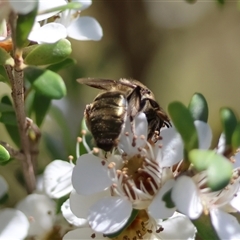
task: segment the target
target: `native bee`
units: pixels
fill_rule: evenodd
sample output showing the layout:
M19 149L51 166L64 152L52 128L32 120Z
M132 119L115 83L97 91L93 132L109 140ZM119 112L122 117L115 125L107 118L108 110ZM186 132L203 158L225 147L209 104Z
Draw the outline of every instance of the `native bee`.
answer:
M84 114L87 126L94 138L97 146L107 152L112 150L118 143L118 139L125 121L129 117L131 123L132 123L137 113L141 112L145 113L148 123L148 140L152 138L155 132L165 125L170 128L171 124L167 115L156 101L152 92L145 86L137 80L130 80L122 78L118 81L107 79L83 78L77 80L78 82L95 88L104 90L98 94L91 104L87 105ZM134 127L132 124L132 130L134 131Z

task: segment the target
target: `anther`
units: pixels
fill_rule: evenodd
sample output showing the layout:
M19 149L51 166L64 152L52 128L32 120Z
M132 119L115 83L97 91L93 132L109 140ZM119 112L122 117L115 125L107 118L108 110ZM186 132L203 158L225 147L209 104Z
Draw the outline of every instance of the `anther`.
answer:
M103 160L101 162L103 167L104 165L105 167L106 162Z
M93 237L93 240L96 236L96 234L94 232L91 236L92 239Z
M72 155L70 155L68 156L69 162L72 162L74 158Z
M82 142L82 138L81 137L77 137L77 142L80 143Z

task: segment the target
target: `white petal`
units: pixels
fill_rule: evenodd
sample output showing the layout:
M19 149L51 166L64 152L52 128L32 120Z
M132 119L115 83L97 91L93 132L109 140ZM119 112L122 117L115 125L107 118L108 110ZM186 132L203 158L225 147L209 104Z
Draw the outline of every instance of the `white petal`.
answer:
M0 211L0 240L15 240L17 235L17 240L21 240L25 238L27 235L29 226L29 222L26 216L20 211L15 209L6 208Z
M76 216L79 218L87 219L89 212L89 208L98 201L105 197L110 196L110 191L103 191L99 193L91 195L85 196L77 194L74 189L70 195L70 206L71 210L74 214Z
M172 216L176 209L175 207L173 208L167 208L166 203L166 202L162 200L162 198L174 185L175 181L172 179L171 179L167 181L160 190L155 196L151 204L149 205L148 212L154 219L163 219L168 218Z
M9 2L13 10L17 13L22 14L26 14L32 11L37 5L37 0L26 1L20 0L9 0Z
M190 177L184 176L182 176L177 179L175 184L172 190L172 194L171 194L173 202L174 202L178 210L189 217L190 219L194 219L198 218L201 214L203 209L200 199L198 195L198 191L197 187Z
M112 185L111 179L108 176L108 168L106 162L105 162L99 158L91 154L84 154L78 158L76 165L73 170L72 179L72 183L74 188L78 194L80 194L87 195L96 193L102 191Z
M166 128L161 131L162 143L162 158L161 156L157 156L158 162L159 160L161 161L160 163L162 167L166 167L171 166L177 163L183 159L183 143L180 135L173 126L172 128Z
M119 142L118 147L128 155L129 157L139 153L139 148L143 147L146 145L146 141L148 132L148 125L146 115L143 113L139 113L139 114L135 116L134 120L135 129L135 133L137 137L135 146L132 146L133 140L133 136L134 138L132 131L129 116L126 120L119 138ZM126 133L127 131L128 135L126 137ZM144 138L143 140L141 137L142 135Z
M121 229L127 222L131 214L132 210L132 206L131 202L126 199L118 197L109 197L103 199L99 201L93 206L91 207L89 217L88 216L89 223L91 227L94 231L99 232L106 234L110 234L115 232Z
M84 240L82 239L88 240L92 239L101 240L107 240L107 238L103 237L103 235L102 234L94 233L92 229L90 228L83 228L79 229L76 229L72 231L70 231L66 234L63 236L63 240Z
M223 132L220 136L218 143L217 149L217 153L222 154L223 154L226 148L226 138L224 133Z
M92 0L72 0L72 2L78 2L82 5L81 6L79 10L81 10L81 11L86 9L92 4Z
M91 40L98 41L102 38L103 34L102 29L100 25L94 18L88 17L81 17L74 21L73 21L69 27L67 29L67 33L69 37L78 40Z
M54 43L58 41L67 37L67 31L65 27L61 24L52 22L53 23L48 23L39 28L39 29L32 31L28 37L29 40L40 43Z
M0 175L0 199L5 196L8 191L8 185L5 179Z
M47 165L46 169L45 167L43 182L44 180L44 189L47 195L52 198L60 198L71 192L73 188L72 185L71 181L72 173L74 165L68 162L60 160L54 160L54 161Z
M233 195L233 197L231 201L230 200L230 205L234 208L240 212L240 190L236 193L238 194Z
M63 203L61 207L62 214L65 219L72 225L77 227L81 227L87 224L87 220L83 218L79 218L75 216L71 210L70 206L70 202L69 199Z
M158 235L160 239L178 239L185 240L183 239L190 240L194 240L195 238L196 233L196 229L190 220L186 216L182 215L180 216L174 216L165 221L162 222L161 225L163 227L163 231L156 235Z
M199 144L199 149L209 149L211 145L212 137L212 132L210 126L206 123L202 121L197 120L195 121L194 122L195 126L197 131Z
M211 220L212 224L220 239L235 240L236 240L240 239L240 226L236 218L233 216L225 212L224 212L219 209L215 209L210 211Z
M233 165L234 170L235 169L240 168L240 152L238 152L234 157L235 161Z
M47 232L48 231L53 227L53 224L55 216L56 205L54 201L49 198L45 195L37 194L31 194L17 204L16 208L24 213L30 221L30 226L28 236L35 235L40 235Z
M66 5L68 3L64 0L41 0L39 1L38 12L40 13L47 10L57 7ZM59 11L50 13L38 15L36 18L36 21L41 21L51 17L57 14Z

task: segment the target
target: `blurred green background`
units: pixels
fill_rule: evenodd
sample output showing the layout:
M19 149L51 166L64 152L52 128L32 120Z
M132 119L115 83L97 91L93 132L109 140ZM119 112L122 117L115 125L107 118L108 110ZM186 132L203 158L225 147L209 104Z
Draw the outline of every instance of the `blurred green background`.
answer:
M55 159L66 159L69 154L75 155L75 146L76 138L80 133L80 126L86 104L91 102L96 95L98 90L77 84L76 79L82 77L92 77L118 79L122 77L137 79L149 87L154 93L157 100L166 111L169 103L176 100L180 101L187 105L195 92L201 92L208 101L210 112L210 124L214 133L214 147L221 132L219 113L220 106L230 106L239 116L240 60L240 12L237 2L226 1L223 6L214 1L198 1L194 4L190 4L184 1L135 1L93 0L93 5L82 13L96 18L102 26L104 34L103 39L98 42L83 42L71 40L73 52L71 56L77 60L77 65L69 68L61 72L67 86L68 92L67 97L59 101L54 101L49 113L43 124L43 136L40 151L39 161L40 171L49 162ZM0 173L11 183L11 192L10 205L14 203L26 193L19 182L14 180L13 176L19 175L18 163L14 161L6 167L1 167ZM0 128L1 140L10 141L2 124ZM0 83L0 95L10 91L6 86Z

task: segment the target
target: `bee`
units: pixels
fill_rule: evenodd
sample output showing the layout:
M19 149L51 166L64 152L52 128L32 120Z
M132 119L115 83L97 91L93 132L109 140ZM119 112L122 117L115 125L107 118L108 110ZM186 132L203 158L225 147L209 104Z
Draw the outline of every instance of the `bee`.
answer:
M171 124L167 115L156 101L152 92L143 84L136 80L130 80L123 78L117 81L109 79L83 78L77 80L78 82L95 88L103 90L103 91L99 93L93 101L93 103L87 105L84 113L86 124L92 134L97 146L107 152L112 150L118 143L118 139L127 117L129 117L131 124L133 134L134 132L134 126L133 121L135 116L140 112L145 113L148 123L148 140L151 140L157 130L158 132L165 125L170 128ZM136 145L133 141L132 146Z

